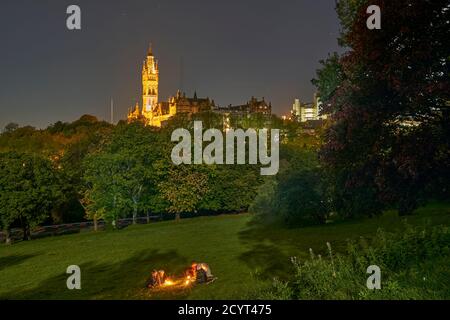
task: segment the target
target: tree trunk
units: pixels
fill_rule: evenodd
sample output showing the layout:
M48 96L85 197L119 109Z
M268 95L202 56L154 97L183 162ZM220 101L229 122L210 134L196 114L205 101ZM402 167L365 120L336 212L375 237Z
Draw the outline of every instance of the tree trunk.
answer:
M7 229L5 231L4 229L6 240L5 238L5 242L8 246L9 245L12 243L10 235L10 231L11 230Z
M182 219L181 218L180 213L176 213L175 221L178 222Z
M27 240L26 237L27 232L25 223L22 227L23 232L23 236L22 240L25 241Z
M134 207L133 216L133 224L137 224L137 206L135 203Z
M98 226L97 217L95 214L93 219L94 227L94 231L97 232L98 230Z
M31 237L29 225L26 222L23 227L23 239L24 241L28 241L31 240Z
M146 216L147 224L151 223L150 222L149 212L147 209L146 214Z

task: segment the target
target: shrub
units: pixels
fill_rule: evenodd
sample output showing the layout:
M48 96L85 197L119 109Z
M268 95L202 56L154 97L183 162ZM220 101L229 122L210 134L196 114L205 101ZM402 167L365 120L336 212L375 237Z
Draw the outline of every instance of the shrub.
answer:
M276 299L450 299L450 271L447 267L450 261L450 230L445 226L416 228L407 225L405 231L398 234L387 233L380 230L369 245L367 241L362 238L358 243L349 241L346 255L334 255L328 243L328 257L322 257L311 252L311 259L301 262L292 257L295 272L290 281L284 283L277 280L271 286L257 293L256 297L265 299L269 297ZM366 281L369 275L366 271L369 265L378 265L381 270L381 290L369 290L366 286Z
M269 222L278 219L290 226L295 225L324 224L326 220L327 216L330 211L328 198L326 194L326 186L322 175L322 171L318 164L317 156L314 151L298 149L296 146L284 146L282 152L283 159L280 173L275 177L268 178L265 183L259 188L258 193L250 209L251 212L258 214Z

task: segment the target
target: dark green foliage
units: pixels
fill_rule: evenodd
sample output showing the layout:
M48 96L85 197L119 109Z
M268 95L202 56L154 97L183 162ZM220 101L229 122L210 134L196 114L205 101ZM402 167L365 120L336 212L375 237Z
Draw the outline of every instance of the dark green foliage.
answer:
M449 268L440 268L450 263L450 230L446 227L415 227L407 226L404 232L395 234L379 231L369 245L364 239L359 242L349 242L346 254L335 254L328 243L328 253L323 257L312 252L309 260L303 261L293 258L295 273L289 282L276 281L270 289L264 290L258 294L259 298L268 299L300 299L304 300L315 299L439 299L448 299L450 292L448 281L450 274ZM381 273L381 290L369 290L366 285L366 280L369 276L366 271L371 264L380 267Z
M178 166L170 165L169 166L164 179L158 183L158 190L161 195L168 203L167 212L175 214L177 222L180 218L182 213L190 213L195 212L199 208L199 204L202 200L204 196L208 191L208 175L200 169L200 170L191 165L185 165L183 164Z
M322 101L329 101L333 96L339 88L343 80L343 76L342 67L339 62L340 58L337 53L333 53L325 60L320 61L322 68L317 70L317 79L313 79L312 82L315 86L319 88L320 93Z
M282 146L281 155L281 168L279 174L274 178L268 179L264 185L259 189L259 193L251 207L251 211L255 213L260 214L269 221L277 220L281 220L288 225L303 224L320 224L325 223L327 217L330 212L330 208L325 181L314 150L300 148L296 145L287 144Z
M448 1L441 0L395 1L340 0L337 7L342 29L340 41L347 51L343 54L330 56L323 64L314 81L324 102L324 111L330 115L331 121L323 137L324 142L320 152L320 158L331 184L330 189L335 209L343 216L354 216L365 214L372 216L380 213L383 208L397 206L401 215L411 214L421 202L439 195L448 199L450 156L450 142L448 131L450 101L448 23L449 18ZM370 5L380 5L382 12L382 30L369 30L366 26L366 8Z
M79 192L81 187L82 167L83 160L89 153L96 152L102 145L111 131L111 125L104 122L97 121L95 117L87 115L72 123L66 123L58 122L44 130L38 130L32 127L18 127L14 126L14 130L6 130L0 137L0 152L15 152L39 156L51 160L53 166L58 169L58 176L61 181L60 185L60 190L63 196L53 207L51 217L46 223L60 223L78 221L82 221L84 214L83 209L79 203Z
M95 116L89 115L84 115L77 120L71 123L64 123L59 121L54 124L49 126L47 129L48 132L53 135L56 134L62 134L63 136L70 137L75 135L79 135L81 133L88 133L94 129L101 127L107 127L109 126L106 122L98 120Z
M194 120L181 116L172 118L167 127L160 129L145 127L140 121L119 124L104 145L85 159L83 172L85 185L81 188L83 197L83 203L90 218L105 218L112 221L120 217L124 217L151 214L173 213L178 217L182 214L211 214L229 212L241 212L247 209L255 197L257 188L261 181L259 166L243 165L201 165L179 166L173 165L170 155L175 142L170 141L172 131L180 126L192 130ZM203 120L205 130L210 126L216 126L220 122L217 114L203 113L196 115L196 120Z
M269 221L274 220L278 217L276 213L279 211L277 197L278 184L276 179L272 177L266 179L264 183L260 186L257 191L257 195L251 205L249 209L250 212L259 215L268 222Z
M102 149L86 158L84 162L84 201L89 218L97 219L99 212L105 212L104 217L112 222L121 217L132 216L135 224L139 212L146 212L152 209L153 198L158 195L155 191L158 181L158 175L155 168L157 161L162 158L158 135L150 127L146 127L138 121L130 124L121 124L115 128L109 141Z
M58 202L62 196L58 175L50 161L36 156L10 152L8 153L0 153L0 218L2 226L5 230L9 230L14 224L21 226L25 240L30 240L30 229L45 221L50 215L50 211Z
M246 211L256 196L258 187L261 183L261 179L259 166L243 165L214 165L206 167L208 176L208 191L205 195L202 201L199 209L205 212L217 213L228 212L241 212Z
M189 170L190 174L194 174L200 176L202 182L206 176L206 184L201 195L201 199L196 202L195 208L183 213L213 214L231 212L241 212L247 210L256 195L256 191L261 182L260 169L258 165L227 165L192 165ZM196 114L189 118L181 114L174 117L169 121L168 125L160 131L161 139L166 142L165 151L165 156L160 162L159 171L162 176L162 186L161 191L167 188L178 188L174 183L180 179L171 180L165 177L165 172L168 172L178 178L177 170L186 172L185 168L177 168L172 165L170 157L171 149L176 143L170 142L170 136L174 129L181 128L185 128L191 131L191 136L193 136L193 121L202 121L203 129L216 128L223 131L223 116L213 112L203 112ZM166 193L166 197L171 194Z
M326 217L328 213L327 200L324 195L320 172L318 170L306 169L289 174L285 179L281 178L278 187L278 200L280 213L287 224L298 223L315 223L320 224L325 223Z

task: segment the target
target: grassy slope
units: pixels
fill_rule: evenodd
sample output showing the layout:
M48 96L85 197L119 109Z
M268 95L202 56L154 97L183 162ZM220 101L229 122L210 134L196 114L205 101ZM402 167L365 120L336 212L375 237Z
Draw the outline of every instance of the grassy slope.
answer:
M171 221L130 227L124 230L113 232L85 233L18 243L12 246L0 246L0 299L24 298L29 299L93 299L168 298L217 299L240 298L250 289L275 276L283 277L290 269L289 257L295 255L301 258L307 257L310 246L317 253L325 252L325 244L328 240L337 251L344 250L346 239L372 235L379 227L392 231L402 227L402 220L393 212L388 212L383 217L314 227L291 229L261 227L252 223L249 215L222 216L187 219L177 223ZM165 269L168 273L177 274L190 264L192 260L207 262L218 279L212 284L195 287L191 290L153 293L143 288L150 271L154 269ZM418 224L430 221L434 224L450 225L450 206L435 204L419 210L416 216L408 218L409 223ZM72 264L80 265L82 272L82 290L66 290L66 267Z

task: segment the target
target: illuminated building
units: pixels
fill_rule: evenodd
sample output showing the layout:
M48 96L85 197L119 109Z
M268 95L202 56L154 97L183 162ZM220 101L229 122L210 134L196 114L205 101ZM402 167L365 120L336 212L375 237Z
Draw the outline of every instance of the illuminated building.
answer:
M151 46L150 46L142 68L142 107L137 104L128 110L127 117L128 121L141 120L150 126L161 127L171 118L177 114L184 114L191 115L199 112L212 111L223 115L224 126L227 127L230 117L239 122L249 117L253 114L257 114L266 117L270 120L272 109L271 103L267 103L263 97L261 101L253 96L246 104L224 107L217 106L214 101L208 98L198 98L196 92L192 97L187 97L185 93L178 91L176 95L168 99L168 101L159 101L159 68L158 63L153 54Z
M295 99L292 109L291 113L294 120L301 122L305 122L317 120L324 120L328 116L321 114L322 101L321 103L320 98L317 94L314 94L314 101L310 103L301 103L299 99Z
M160 127L177 113L191 114L210 110L215 107L215 101L208 98L198 98L196 92L192 98L186 97L186 93L177 92L176 96L169 98L169 101L160 102L158 94L159 86L159 68L158 63L153 54L150 46L146 59L143 64L142 73L142 108L138 104L129 110L127 117L128 121L138 120L142 120L148 125Z

